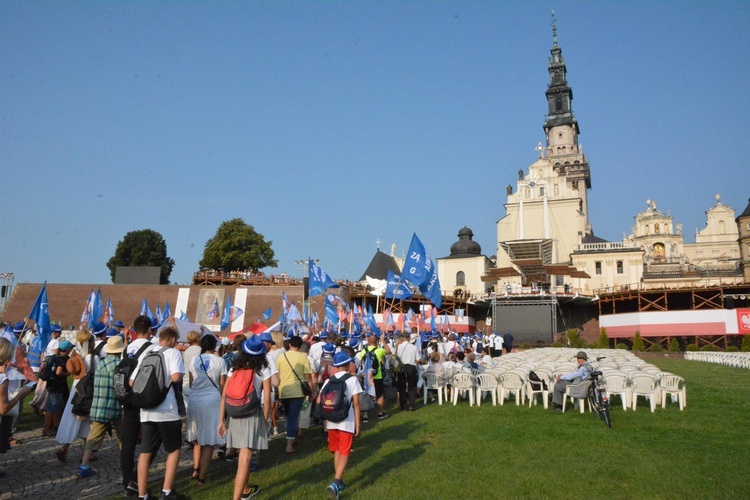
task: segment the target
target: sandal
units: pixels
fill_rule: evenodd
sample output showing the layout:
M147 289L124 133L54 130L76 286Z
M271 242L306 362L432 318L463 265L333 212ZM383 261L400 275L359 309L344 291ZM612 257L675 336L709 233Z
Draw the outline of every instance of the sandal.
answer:
M197 487L203 486L208 482L208 478L202 478L204 479L198 478L197 481L196 486L199 486Z
M56 455L57 459L62 463L66 463L67 461L66 452L62 448L57 450Z
M192 477L192 479L198 479L199 481L199 475L200 469L198 468L193 468Z

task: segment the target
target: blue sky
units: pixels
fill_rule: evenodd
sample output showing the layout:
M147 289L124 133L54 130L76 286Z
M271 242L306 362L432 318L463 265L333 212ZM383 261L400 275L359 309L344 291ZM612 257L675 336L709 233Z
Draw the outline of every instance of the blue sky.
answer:
M742 212L750 196L745 149L750 131L750 102L746 90L750 77L750 3L744 2L159 2L9 2L0 3L0 171L5 194L0 220L0 272L14 272L17 282L109 283L106 263L127 231L150 228L162 233L175 264L172 281L189 283L207 242L222 221L240 216L272 242L280 267L266 272L302 275L293 260L313 257L334 278L358 279L375 252L377 239L386 253L395 242L401 255L415 230L433 257L447 256L460 228L468 224L487 256L496 253L496 221L504 215L505 187L535 160L546 108L547 60L552 42L549 11L557 11L559 43L566 61L583 146L591 166L590 217L597 236L618 241L650 197L683 224L689 242L719 193L723 202Z

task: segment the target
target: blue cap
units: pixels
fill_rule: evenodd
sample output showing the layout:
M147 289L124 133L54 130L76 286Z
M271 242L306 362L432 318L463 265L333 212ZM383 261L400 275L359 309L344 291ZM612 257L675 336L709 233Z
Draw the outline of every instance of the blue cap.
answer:
M242 343L242 350L247 354L253 356L257 356L265 354L266 352L265 346L259 336L253 335L246 340Z
M101 322L98 322L93 325L92 331L93 329L93 335L96 336L102 335L106 333L107 329L105 324Z
M119 333L115 328L111 328L106 330L106 338L110 338L119 335Z
M67 340L63 340L59 342L58 348L61 350L67 350L72 349L73 346L71 342Z
M125 326L121 320L117 320L114 324L113 326L116 327L122 327L124 328Z
M335 345L329 342L322 346L322 351L326 353L331 354L335 352Z
M61 332L62 330L60 326L56 324L52 325L51 326L51 331L54 332Z
M354 360L344 351L340 351L334 355L333 360L333 367L341 367L347 365Z
M13 328L13 332L16 334L20 334L24 332L25 325L25 321L19 321L21 322L16 323Z
M269 332L264 332L259 335L261 341L265 342L269 342L273 345L275 345L276 344L272 336Z

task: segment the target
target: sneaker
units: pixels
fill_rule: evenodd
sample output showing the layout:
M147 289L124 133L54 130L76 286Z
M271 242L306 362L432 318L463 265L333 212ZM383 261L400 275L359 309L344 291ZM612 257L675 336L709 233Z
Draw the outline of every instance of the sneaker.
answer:
M273 427L273 434L274 436L279 434L278 427Z
M365 422L369 422L369 415L366 413L365 412L362 416L362 421Z
M96 471L90 467L85 468L81 467L80 467L76 474L79 478L87 478L96 475Z
M255 484L251 484L246 487L242 492L241 496L241 500L247 500L252 497L253 497L259 493L260 489L259 485Z
M335 481L328 486L326 490L328 493L331 500L338 500L339 498L340 490L339 486Z
M176 490L177 489L172 489L169 494L170 495L166 495L163 490L162 493L159 498L159 500L184 500L186 497L183 495L179 494Z
M378 420L383 420L387 418L388 418L388 414L384 412L377 416Z
M338 487L339 493L341 493L343 492L345 488L345 484L340 480L335 480L335 483L336 481Z
M179 494L175 489L172 489L168 495L163 491L162 492L159 498L159 500L180 500L185 498L184 496Z

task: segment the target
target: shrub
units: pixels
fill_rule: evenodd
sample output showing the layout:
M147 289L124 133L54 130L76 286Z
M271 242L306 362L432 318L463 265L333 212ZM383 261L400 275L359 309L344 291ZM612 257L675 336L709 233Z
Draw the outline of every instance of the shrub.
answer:
M641 352L645 350L645 346L639 331L636 331L635 334L633 341L632 351L637 352Z
M553 342L551 345L551 347L555 348L559 348L563 347L563 344L559 342Z
M726 352L739 352L739 348L736 346L729 346L726 350Z
M592 342L588 343L585 343L584 347L588 349L595 349L599 347L598 343L596 342Z
M685 350L690 352L699 351L697 344L692 343L687 345Z
M628 350L628 348L627 344L622 343L618 343L617 345L616 343L616 349Z
M670 341L668 347L668 351L671 352L679 352L680 348L679 343L676 338L673 337Z
M741 346L741 351L744 352L750 352L750 335L743 335Z
M527 350L532 349L533 347L531 343L525 342L520 345L520 349Z
M718 347L712 344L706 344L700 348L700 351L707 352L714 352L722 350Z
M660 344L654 343L646 350L649 352L664 352L664 349Z
M567 339L570 346L574 348L582 348L584 345L584 343L576 329L569 329L567 332Z
M599 349L600 348L609 348L609 340L606 332L606 328L601 326L598 344Z

